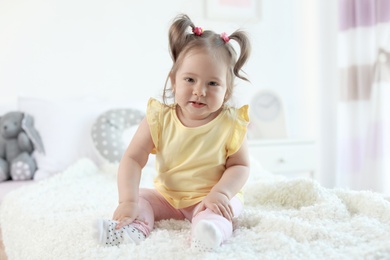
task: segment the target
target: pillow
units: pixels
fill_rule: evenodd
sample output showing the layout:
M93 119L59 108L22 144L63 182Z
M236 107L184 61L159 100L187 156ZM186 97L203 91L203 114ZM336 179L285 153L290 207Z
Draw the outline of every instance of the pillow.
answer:
M19 110L29 113L35 119L34 123L42 138L43 143L45 147L45 154L34 153L38 168L33 179L40 179L48 177L55 173L63 171L74 162L83 157L87 157L94 161L99 166L103 163L95 151L90 133L92 126L98 115L107 110L118 106L143 110L146 105L147 101L116 100L112 100L93 97L69 98L45 99L41 98L19 97L18 102Z
M145 116L144 112L134 109L111 109L100 115L92 126L91 134L94 146L101 157L109 163L118 163L126 149L139 124Z

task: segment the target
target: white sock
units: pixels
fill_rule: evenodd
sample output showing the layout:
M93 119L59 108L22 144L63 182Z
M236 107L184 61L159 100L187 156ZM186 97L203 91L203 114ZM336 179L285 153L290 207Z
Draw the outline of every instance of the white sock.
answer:
M98 220L98 231L99 229L98 239L101 244L109 246L117 246L121 244L126 244L133 243L138 244L146 238L145 234L131 225L131 224L123 227L120 229L114 229L118 222L111 220L103 220Z
M216 249L221 245L222 241L222 235L220 231L211 221L205 220L200 220L194 228L192 236L192 239L191 248L197 251L211 251Z

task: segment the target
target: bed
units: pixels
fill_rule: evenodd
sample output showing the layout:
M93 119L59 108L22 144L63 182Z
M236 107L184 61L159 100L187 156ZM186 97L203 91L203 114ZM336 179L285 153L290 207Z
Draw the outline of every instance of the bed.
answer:
M110 218L117 204L116 175L118 164L101 157L96 151L96 144L91 137L91 128L102 113L113 106L102 106L101 99L98 112L91 104L89 109L95 113L88 116L84 114L81 120L89 130L79 127L77 131L83 130L86 137L75 141L88 139L89 145L81 146L85 151L79 150L76 156L74 150L67 151L57 136L48 138L49 132L56 130L54 125L48 130L44 128L37 105L44 111L48 109L36 100L28 100L33 106L29 107L25 104L21 107L30 111L36 118L37 128L42 130L42 137L48 153L45 158L37 158L41 165L41 171L50 176L10 192L3 200L0 206L0 221L6 253L9 259L192 259L390 259L390 200L382 195L366 191L354 191L342 189L326 189L314 180L304 178L288 179L271 173L261 167L260 163L252 158L250 179L245 187L246 206L242 215L234 220L234 235L215 252L197 253L190 251L190 225L189 221L167 220L157 222L156 227L149 238L139 245L128 244L117 247L106 247L99 244L96 238L96 221L101 218ZM151 187L154 174L153 157L143 170L141 186ZM51 153L51 141L54 150L62 148L62 160L69 160L62 169L56 168L51 173L48 166L56 167L60 164L52 164L58 155ZM53 113L60 113L53 108L49 115L45 114L46 119ZM65 144L71 147L75 144L68 140ZM83 99L79 106L85 107L86 103ZM73 104L72 108L66 109L77 109L77 104Z

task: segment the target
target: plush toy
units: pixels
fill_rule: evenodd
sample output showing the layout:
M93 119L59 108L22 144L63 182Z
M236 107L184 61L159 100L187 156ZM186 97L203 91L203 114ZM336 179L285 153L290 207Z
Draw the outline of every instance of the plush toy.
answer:
M0 117L0 182L5 181L10 179L15 180L27 180L32 179L37 168L36 160L32 156L33 151L36 150L39 152L44 153L44 149L41 138L38 132L34 127L34 122L31 116L22 112L17 111L13 112L9 112Z

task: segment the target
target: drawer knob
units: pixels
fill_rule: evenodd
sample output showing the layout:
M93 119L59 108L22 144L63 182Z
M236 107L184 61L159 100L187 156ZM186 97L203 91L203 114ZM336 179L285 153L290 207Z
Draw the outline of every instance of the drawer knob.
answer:
M278 163L280 164L284 164L285 162L286 161L282 158L279 158Z

